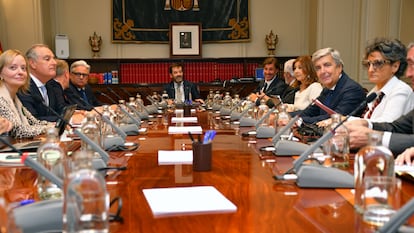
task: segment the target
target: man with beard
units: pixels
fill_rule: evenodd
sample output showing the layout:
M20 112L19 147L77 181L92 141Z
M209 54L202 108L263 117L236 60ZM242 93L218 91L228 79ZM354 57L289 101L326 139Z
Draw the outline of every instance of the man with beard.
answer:
M165 85L163 89L167 92L169 99L175 100L175 103L184 103L190 101L195 101L200 103L204 103L200 96L197 86L193 83L186 80L184 80L183 73L183 65L179 63L173 63L169 68L169 73L171 78L171 82Z

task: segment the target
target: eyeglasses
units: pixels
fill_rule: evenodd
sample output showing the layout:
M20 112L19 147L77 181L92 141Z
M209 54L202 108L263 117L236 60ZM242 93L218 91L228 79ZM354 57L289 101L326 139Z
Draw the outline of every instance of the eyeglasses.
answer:
M386 64L390 64L391 62L388 60L376 60L372 61L366 60L364 60L363 59L362 64L364 67L364 68L369 69L371 65L372 65L375 70L380 69Z
M75 72L73 72L71 73L78 77L81 77L82 76L86 78L90 75L86 73Z

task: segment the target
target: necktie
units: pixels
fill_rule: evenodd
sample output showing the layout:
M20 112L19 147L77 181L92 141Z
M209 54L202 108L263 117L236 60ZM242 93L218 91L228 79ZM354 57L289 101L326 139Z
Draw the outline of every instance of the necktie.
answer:
M265 82L263 87L262 92L265 92L267 90L267 86L268 86L267 82Z
M324 103L326 106L331 107L331 106L330 104L333 97L333 92L335 91L331 90L328 90L327 94L326 95L326 99L325 97Z
M43 85L41 86L40 87L42 96L44 101L46 105L49 105L49 101L47 93L47 90L45 86Z
M178 85L177 83L176 94L176 100L179 102L183 102L184 98L182 88L181 89L182 85L180 82Z
M86 103L89 103L88 100L85 90L82 88L81 90L80 88L80 92L82 96L82 97Z
M375 100L373 104L371 109L370 110L367 106L366 113L362 115L366 117L366 119L370 119L372 115L373 112L378 105L379 105L383 98L385 94L382 91Z

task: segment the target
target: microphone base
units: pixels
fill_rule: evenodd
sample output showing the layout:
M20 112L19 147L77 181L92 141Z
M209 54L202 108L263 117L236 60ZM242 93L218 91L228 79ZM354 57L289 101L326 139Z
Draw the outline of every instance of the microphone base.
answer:
M272 152L277 156L289 156L300 155L305 151L309 149L310 145L295 141L287 140L279 140L275 145L275 151ZM322 150L318 148L318 149L315 150L315 153L322 153Z
M271 127L258 127L256 131L257 132L256 137L257 138L272 138L275 134L275 128Z
M320 166L321 165L302 165L297 172L297 179L296 183L299 187L304 188L354 188L354 176L347 172L336 168Z
M44 200L46 201L41 201L27 205L15 208L12 212L16 225L24 232L61 232L63 228L63 221L62 217L63 201L61 200Z
M233 111L234 112L231 112L230 116L230 120L233 121L240 120L241 116L242 118L241 113Z
M149 118L149 116L147 112L144 111L142 112L137 113L139 114L139 118L142 120L148 120Z
M141 119L140 119L136 117L134 117L134 119L129 118L127 122L129 124L134 124L138 126L139 125L141 125Z
M134 136L139 134L139 129L137 125L135 124L127 124L125 125L120 125L119 128L129 136Z
M255 126L257 122L257 120L250 118L244 117L240 119L240 127L248 127Z
M216 104L212 106L212 110L215 111L219 111L222 107L223 106L219 105Z
M220 110L220 116L226 116L231 115L232 112L231 109L225 108L223 106Z
M158 109L157 106L153 105L148 105L145 107L148 113L151 114L156 114L158 113Z
M104 142L103 144L104 150L108 150L112 148L119 147L117 146L122 146L125 142L125 140L121 138L123 137L118 136L115 136L111 137L106 137L104 138Z

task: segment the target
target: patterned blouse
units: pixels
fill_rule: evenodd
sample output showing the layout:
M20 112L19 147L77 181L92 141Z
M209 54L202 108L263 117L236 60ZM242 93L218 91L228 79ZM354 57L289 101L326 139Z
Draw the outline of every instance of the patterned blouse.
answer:
M25 108L17 97L17 96L12 100L9 93L7 89L4 85L0 85L0 116L10 121L13 125L12 130L9 132L10 136L17 138L29 138L37 136L45 132L47 127L47 121L40 121L37 119Z

